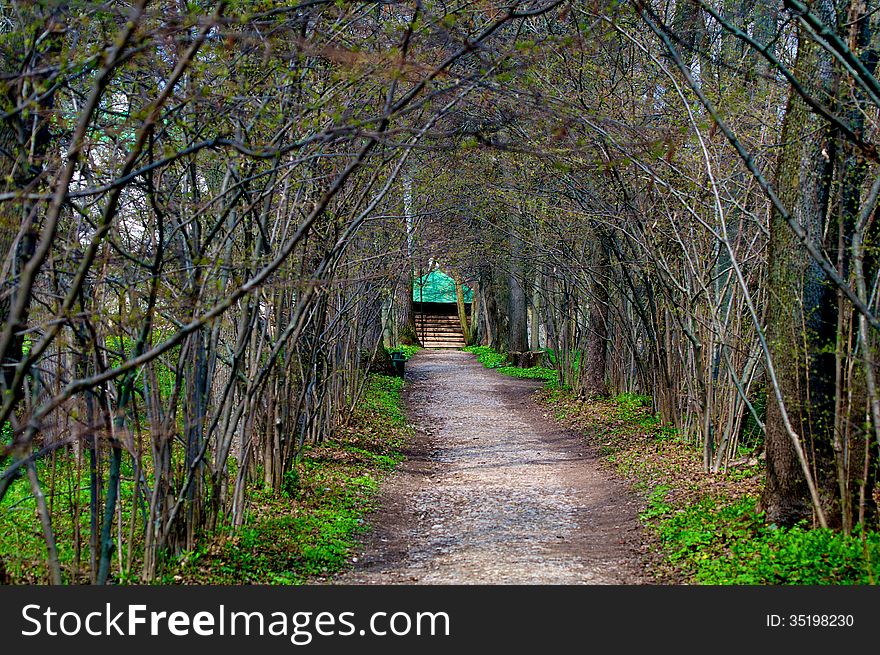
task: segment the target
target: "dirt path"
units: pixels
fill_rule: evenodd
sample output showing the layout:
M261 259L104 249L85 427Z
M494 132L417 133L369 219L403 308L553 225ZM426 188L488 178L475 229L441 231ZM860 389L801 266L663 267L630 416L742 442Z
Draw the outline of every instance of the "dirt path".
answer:
M370 519L374 527L365 540L353 569L334 580L342 584L637 584L646 582L638 549L637 502L620 483L609 478L589 452L583 438L556 426L537 409L529 396L539 386L534 381L513 379L481 367L472 354L456 351L420 351L407 365L407 404L409 419L416 424L416 435L407 460L384 486L380 509Z

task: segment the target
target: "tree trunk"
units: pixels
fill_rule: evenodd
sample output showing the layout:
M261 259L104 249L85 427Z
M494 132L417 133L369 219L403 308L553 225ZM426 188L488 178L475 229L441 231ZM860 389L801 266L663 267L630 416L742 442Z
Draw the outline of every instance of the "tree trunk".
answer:
M498 306L495 289L495 282L492 270L489 266L482 266L480 272L480 288L483 300L482 304L485 329L485 335L484 344L498 350L502 349L502 340L501 327L498 314Z
M531 317L529 336L529 346L531 351L538 351L541 347L540 338L541 316L541 293L542 283L540 279L540 270L535 272L535 278L532 290L532 299L530 311Z
M461 327L465 343L470 345L471 341L471 322L468 317L466 309L466 304L464 298L464 289L460 274L454 272L453 277L455 286L456 302L457 312Z
M833 349L824 350L830 336L833 342L836 320L828 321L835 307L834 296L817 264L810 259L783 217L773 211L770 222L767 321L767 341L776 371L781 394L793 429L805 449L808 444L829 441L828 408L833 412ZM829 182L827 133L813 135L819 124L797 93L791 92L782 133L783 148L777 170L777 185L782 202L813 239L821 239ZM762 502L768 521L788 526L810 515L810 505L807 481L778 403L770 402L767 409L765 446L766 450L767 476ZM818 52L818 46L807 36L801 35L798 53L799 68L826 73L827 64ZM832 376L832 386L827 385L826 375ZM804 134L812 135L803 141Z
M399 282L395 299L396 331L398 343L393 345L421 345L418 337L415 319L415 307L413 297L413 279L411 271L408 269Z
M17 303L17 286L20 273L35 253L38 237L36 212L32 200L0 203L0 268L8 274L0 283L0 326L14 320L13 332L4 352L0 352L2 392L22 397L21 383L14 385L15 367L24 357L24 336L27 331L31 300L30 293L19 315L11 317L10 312ZM11 112L11 116L0 120L0 192L39 192L44 187L41 179L51 157L57 154L51 146L55 140L49 126L55 109L55 91L50 88L27 114ZM39 48L29 55L30 46L20 42L22 57L31 57L26 62L9 60L4 57L0 72L13 78L17 75L29 82L0 83L4 108L18 107L28 100L32 90L46 84L46 77L56 63L56 57L63 47L64 24L62 8L30 6L26 3L16 11L22 12L23 23L44 22L48 38L42 39ZM11 49L18 38L14 35L8 44Z
M522 223L522 215L517 212L512 219L509 234L510 258L509 287L508 316L508 351L518 353L528 350L527 325L527 309L526 294L523 285L522 265L523 253L522 241L519 233Z
M397 289L396 300L396 334L398 343L393 345L422 345L418 337L415 319L415 309L413 295L413 234L412 211L412 178L407 170L402 174L403 194L403 203L406 237L407 266L405 271L401 276Z
M592 293L589 318L587 348L581 363L581 373L582 377L581 392L582 397L602 396L607 394L606 377L606 366L609 312L609 297L606 279L608 272L609 260L605 237L600 235L598 244L597 263L591 283Z

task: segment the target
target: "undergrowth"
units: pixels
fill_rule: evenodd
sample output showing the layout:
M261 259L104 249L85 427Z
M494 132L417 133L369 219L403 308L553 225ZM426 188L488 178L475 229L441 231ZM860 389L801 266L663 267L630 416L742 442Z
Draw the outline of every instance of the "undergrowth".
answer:
M665 424L650 412L650 397L624 393L607 399L584 401L565 388L540 391L540 401L551 409L556 421L583 432L600 457L647 499L640 518L645 528L646 547L655 554L654 571L660 581L720 585L779 585L876 584L880 576L880 533L872 530L850 536L802 524L787 529L768 524L757 506L764 475L763 463L740 465L710 476L702 471L701 453L689 446L674 427Z
M494 369L505 375L522 379L537 379L544 380L547 386L558 386L558 374L556 369L540 366L522 368L510 365L507 355L496 351L488 346L469 346L462 349L467 352L471 352L475 354L479 363L488 368Z
M508 360L506 354L498 352L489 346L468 346L462 349L464 351L474 353L477 357L478 362L487 368L497 368L506 367Z
M348 565L358 534L366 529L365 514L374 507L379 481L402 460L401 450L409 434L400 397L403 381L396 377L373 374L350 422L328 441L307 447L297 464L284 476L282 492L277 494L263 488L260 479L253 482L247 493L249 512L244 525L236 530L221 525L213 534L200 535L198 547L175 558L169 554L158 583L211 584L300 584L312 578L328 576ZM25 480L15 483L0 506L0 584L38 584L47 581L45 548L32 494ZM88 583L88 553L80 554L78 569L73 546L74 527L87 539L89 525L87 471L78 484L74 459L61 450L37 464L44 486L57 479L55 495L46 494L53 511L53 527L59 538L59 556L65 583ZM123 460L120 490L122 525L130 525L134 493L134 476L129 456ZM139 555L136 551L132 565L120 573L115 557L111 577L115 584L139 583ZM73 508L75 499L82 510L76 520Z
M669 486L659 485L650 495L647 508L641 515L642 520L656 533L669 561L680 566L702 584L780 585L875 584L880 576L880 534L873 532L849 536L827 529L811 528L804 523L787 529L766 524L763 514L757 511L755 497L732 498L707 496L678 509L666 501Z
M400 378L373 374L351 421L336 438L307 448L297 465L290 484L280 496L262 490L254 501L254 509L245 527L230 537L221 538L183 557L179 566L165 576L164 582L196 582L200 584L300 584L312 578L325 578L348 567L358 535L366 530L365 514L375 508L376 495L381 479L403 459L400 451L409 434L402 407L400 394L403 382Z

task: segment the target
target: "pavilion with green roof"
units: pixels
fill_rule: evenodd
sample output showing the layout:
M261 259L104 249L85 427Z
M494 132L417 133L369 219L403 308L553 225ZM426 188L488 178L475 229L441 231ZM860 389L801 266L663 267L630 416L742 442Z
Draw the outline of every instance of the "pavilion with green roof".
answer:
M415 279L413 283L413 299L414 303L416 331L421 344L427 348L459 348L466 344L462 327L462 318L458 314L455 280L438 268ZM462 284L465 316L470 315L473 292L467 285Z
M438 268L414 280L413 289L413 299L419 308L419 304L432 305L452 305L453 312L456 304L455 282L451 277ZM464 302L468 305L472 302L473 292L467 285L463 285ZM431 309L430 305L424 309Z

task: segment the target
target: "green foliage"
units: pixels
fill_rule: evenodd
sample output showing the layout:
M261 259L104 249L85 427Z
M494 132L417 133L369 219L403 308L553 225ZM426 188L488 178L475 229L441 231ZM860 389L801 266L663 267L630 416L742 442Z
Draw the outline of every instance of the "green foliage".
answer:
M523 368L511 366L505 366L497 369L501 373L506 375L523 379L540 379L552 384L556 383L558 377L557 370L539 366L527 368Z
M667 496L670 489L669 485L658 485L649 496L646 509L640 514L640 518L644 521L655 519L671 513L672 507L666 501Z
M332 574L346 565L357 535L366 528L364 514L374 507L379 481L403 459L400 450L410 433L402 409L400 393L403 383L399 378L375 374L369 376L366 389L347 430L335 440L308 449L295 467L285 473L280 495L262 488L261 475L257 475L249 494L252 509L244 527L225 536L204 534L197 549L184 553L167 567L159 581L165 584L184 582L227 584L301 584L311 576ZM45 547L29 486L20 480L11 486L0 510L0 557L13 583L45 582ZM57 535L59 557L66 581L74 582L71 573L74 561L74 504L79 504L78 531L87 541L89 528L87 470L79 471L80 486L71 488L78 476L74 458L61 450L54 457L38 460L38 474L45 485L54 478L57 487L53 498L53 527ZM124 457L121 468L120 503L124 526L129 524L134 504L134 468L132 458ZM119 573L114 566L113 577L116 584L138 583L137 554L132 569ZM87 550L81 557L78 582L87 581ZM231 459L230 472L235 474L236 464ZM147 453L144 466L150 466ZM141 544L134 543L136 554Z
M626 392L618 394L611 399L615 407L615 418L627 427L634 426L654 433L656 439L669 439L677 436L677 431L670 426L664 426L658 417L650 413L651 400L649 396Z
M668 424L661 424L655 428L654 438L659 441L671 440L674 441L683 441L683 436L680 430ZM659 424L659 419L654 418Z
M461 349L467 352L471 352L477 354L477 359L484 367L498 370L502 374L522 379L537 379L544 380L547 386L558 386L558 374L555 369L538 366L525 368L508 365L508 358L506 354L500 353L488 346L471 346Z
M641 415L643 413L643 409L651 406L651 400L649 396L626 392L615 395L613 400L619 408L618 417L622 420L629 420Z
M756 510L757 483L763 464L734 469L708 480L701 467L699 453L670 442L682 440L680 432L650 413L651 398L635 394L619 394L607 400L581 402L563 389L545 393L544 398L557 416L562 412L567 420L583 421L597 441L597 452L622 475L632 480L634 488L649 490L645 509L639 516L656 538L667 563L700 584L874 584L880 579L880 533L872 530L849 537L830 530L814 529L804 524L785 529L766 524L765 517Z
M87 543L89 528L89 512L88 462L85 457L78 465L72 451L58 450L51 456L37 461L37 473L52 512L52 525L56 540L58 559L62 569L63 581L70 583L88 582L88 551L81 553L76 578L73 574L76 560L75 534L84 535ZM0 559L13 584L38 584L47 582L47 553L34 498L28 480L24 477L13 482L0 506ZM123 525L129 525L133 508L137 513L137 518L141 518L143 506L139 509L134 506L134 470L131 457L124 455L121 464L121 478L119 488L120 510ZM108 457L102 463L102 471L105 481L108 471ZM123 571L122 576L127 579L132 575L130 571Z
M647 509L640 517L656 531L670 561L680 564L694 575L696 582L704 584L785 584L808 585L835 584L875 584L880 576L880 533L872 532L849 536L826 529L812 529L804 524L787 529L765 524L763 514L756 511L756 500L750 496L736 500L708 497L677 510L665 500L669 487L663 486L655 489L650 496Z
M626 393L609 399L582 401L566 390L546 391L543 397L555 414L564 413L567 424L582 427L604 461L632 482L634 489L647 492L646 506L640 517L646 525L651 546L662 554L665 561L657 567L660 575L673 571L696 583L721 585L732 584L776 585L789 584L876 584L880 577L880 532L870 529L851 536L802 524L788 529L766 524L766 517L756 510L764 464L759 459L753 466L742 466L710 476L702 470L702 453L674 442L683 439L675 428L656 422L650 414L649 398ZM650 429L643 428L647 422L653 423Z
M369 378L365 392L363 397L358 405L358 411L363 414L382 422L386 422L398 427L405 425L406 421L403 412L400 395L403 385L403 379L397 377L378 374L373 374Z
M570 389L562 387L558 385L547 385L545 391L544 402L551 405L556 406L559 418L563 418L567 412L566 413L565 407L561 405L561 400L570 398L572 392Z
M179 566L164 576L165 583L193 580L199 583L228 584L256 583L267 584L301 584L316 576L332 575L347 566L358 535L366 530L365 513L374 508L380 479L403 459L400 450L410 432L403 413L400 393L404 382L397 377L370 374L365 392L347 429L334 440L308 448L295 468L284 476L284 493L276 497L267 489L256 492L255 508L246 525L231 536L199 549L181 558Z
M487 368L498 368L505 367L509 361L506 354L500 353L488 346L469 346L462 349L464 351L476 354L478 362Z
M361 456L375 464L378 468L390 470L394 468L403 458L400 454L389 455L377 453L364 449L353 446L348 446L344 449L350 453L356 454Z
M294 468L284 473L282 483L282 492L289 498L296 498L300 487L300 475L296 468Z
M582 350L576 350L571 353L571 365L573 370L575 371L579 370L583 352ZM547 348L543 350L552 366L556 366L559 362L554 349Z

